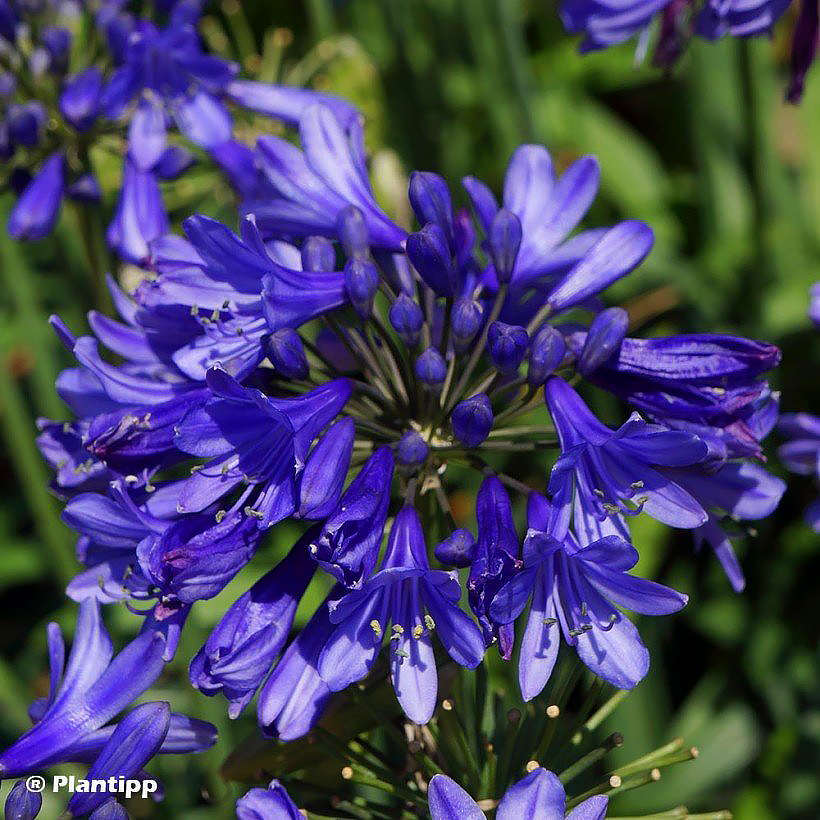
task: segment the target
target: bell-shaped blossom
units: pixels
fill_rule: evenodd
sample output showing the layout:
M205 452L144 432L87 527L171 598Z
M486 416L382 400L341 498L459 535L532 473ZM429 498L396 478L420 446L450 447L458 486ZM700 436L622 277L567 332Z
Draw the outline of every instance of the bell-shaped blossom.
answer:
M290 797L285 789L275 778L269 784L266 789L258 788L251 789L236 802L236 814L237 820L301 820L304 816Z
M497 623L512 623L532 601L522 642L519 666L519 681L523 698L529 701L542 691L552 673L562 635L567 644L575 648L581 660L598 676L620 688L631 689L647 674L650 658L636 629L620 612L620 607L649 616L674 613L685 605L687 597L659 584L632 576L627 572L638 562L638 554L632 545L617 535L608 535L583 544L567 529L562 514L535 493L529 498L528 517L529 528L523 547L523 569L496 592L490 605L490 618Z
M384 640L389 639L392 683L406 715L416 723L427 723L434 712L437 689L437 675L432 642L433 631L452 658L462 666L473 668L480 663L484 653L484 642L479 628L459 607L461 592L456 573L430 569L421 521L414 507L404 506L396 516L380 570L359 589L348 593L330 605L330 619L335 627L319 657L318 673L333 691L339 691L365 676L374 664Z
M316 235L335 236L338 215L347 205L355 205L365 218L371 243L376 247L396 251L400 249L407 234L387 217L375 201L366 171L362 128L358 121L350 121L346 127L340 123L331 110L322 105L313 105L304 112L298 122L302 151L286 140L275 137L261 137L258 142L259 156L270 190L263 200L245 203L245 212L254 214L261 230L266 234L304 236Z
M115 656L111 640L102 622L98 602L89 599L80 604L73 646L66 663L63 639L56 624L50 624L47 632L51 672L51 689L48 698L35 701L30 710L34 725L0 756L0 776L17 777L61 762L93 762L103 754L118 726L110 722L157 679L163 667L164 636L147 629ZM215 740L215 729L209 724L171 713L165 736L153 753L182 753L198 751L210 747ZM135 737L134 744L116 745L124 753L132 753L140 741Z
M387 446L378 448L363 466L340 498L336 506L324 522L319 532L309 546L310 552L323 568L347 587L358 588L371 573L376 563L388 509L394 465L392 453Z
M521 820L525 818L537 818L541 820L564 820L566 796L563 785L556 775L539 766L510 787L501 798L494 815L497 820ZM428 797L431 820L485 820L485 815L475 800L451 778L444 774L436 774L429 780ZM609 798L599 795L586 799L566 815L566 820L604 820Z
M561 455L552 470L548 489L551 495L560 498L568 511L574 492L583 498L583 503L601 521L612 515L623 514L632 515L641 510L669 526L692 529L706 523L707 515L702 506L692 495L661 471L658 467L685 467L702 462L709 452L706 444L697 436L645 422L636 414L615 432L597 419L573 388L558 377L551 377L544 386L547 406L553 418L561 446Z
M339 413L350 395L350 386L343 380L330 383L296 399L272 399L257 390L243 387L220 368L211 368L206 379L215 397L185 415L178 427L175 444L183 451L209 460L185 482L180 493L178 508L182 511L198 512L245 483L259 492L252 501L251 514L258 519L260 528L266 528L292 513L296 506L295 489L296 471L304 466L310 444L323 427Z
M233 718L238 716L255 694L287 640L298 604L316 570L316 565L306 549L314 533L309 530L278 565L259 580L227 610L190 664L190 678L193 685L205 694L212 696L221 692L229 702L229 715Z
M505 660L510 658L513 649L514 629L511 623L500 624L490 619L489 607L497 590L506 583L520 565L518 536L515 529L510 498L498 477L491 475L484 478L476 499L476 516L478 528L478 536L467 584L470 607L477 616L487 644L497 640L499 652Z

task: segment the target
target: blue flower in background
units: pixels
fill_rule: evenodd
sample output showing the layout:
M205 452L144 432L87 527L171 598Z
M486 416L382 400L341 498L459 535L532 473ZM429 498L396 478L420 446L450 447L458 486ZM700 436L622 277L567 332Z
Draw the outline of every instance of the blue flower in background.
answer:
M539 766L521 780L511 786L500 799L494 816L499 820L519 820L526 817L542 820L564 820L566 798L563 786L556 775ZM428 791L431 820L484 820L485 814L469 794L451 778L444 774L435 774L430 781ZM582 802L566 815L567 820L603 820L608 806L608 797L594 796Z

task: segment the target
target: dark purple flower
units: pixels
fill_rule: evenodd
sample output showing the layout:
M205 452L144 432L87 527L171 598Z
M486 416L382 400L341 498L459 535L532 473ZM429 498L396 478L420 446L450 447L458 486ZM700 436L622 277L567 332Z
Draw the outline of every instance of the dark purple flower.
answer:
M487 337L487 350L491 360L500 373L508 376L516 373L526 354L529 344L529 337L526 329L520 326L507 324L496 320L489 327Z

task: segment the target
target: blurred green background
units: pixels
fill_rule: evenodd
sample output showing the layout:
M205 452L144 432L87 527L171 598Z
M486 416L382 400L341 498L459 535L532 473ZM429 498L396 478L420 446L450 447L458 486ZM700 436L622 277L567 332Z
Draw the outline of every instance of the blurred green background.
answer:
M807 289L820 275L820 76L812 76L801 108L782 103L789 20L779 27L774 41L694 43L671 77L635 63L631 45L581 59L559 23L554 3L543 0L256 0L210 5L203 32L213 48L236 57L248 72L266 80L332 90L352 98L368 116L367 136L379 198L396 218L406 222L406 174L413 169L438 170L458 192L460 177L474 173L498 189L511 151L523 140L546 143L561 168L582 154L597 154L602 170L601 194L586 221L589 227L632 216L647 221L656 232L656 247L642 268L609 292L612 300L628 302L644 333L703 331L736 332L781 344L785 359L774 380L785 410L820 410L820 336L806 321ZM660 783L620 798L617 814L638 814L684 803L691 809L730 808L739 819L820 818L820 666L818 655L818 541L800 517L813 492L809 481L794 479L780 508L739 551L748 576L747 591L736 597L709 555L694 556L688 534L675 534L644 517L634 527L644 573L690 593L690 604L680 617L644 621L641 628L654 658L650 675L611 721L626 736L625 760L681 734L702 751L698 760L670 771ZM88 269L77 213L66 210L54 237L23 247L0 233L0 422L4 438L0 527L0 744L6 745L27 725L26 704L48 688L43 626L56 619L70 637L75 610L61 592L73 569L73 538L59 518L60 505L45 492L48 474L33 444L37 416L68 417L53 390L54 376L68 361L45 324L48 314L58 311L75 331L83 330L86 309L107 305L98 274L110 263L100 258L96 274ZM293 531L281 525L261 552L220 597L195 606L178 657L156 691L181 710L216 723L223 737L215 750L196 758L162 760L154 768L166 783L167 797L152 816L183 818L228 818L239 790L220 781L217 768L229 748L253 731L253 715L230 724L220 700L203 698L186 685L186 663L226 606L292 543ZM166 191L176 223L194 209L234 220L227 191L214 189L202 170ZM123 608L111 608L106 616L119 646L136 630L139 620ZM117 159L97 157L107 194L105 208L112 210L119 182ZM536 472L536 465L516 462L517 473ZM243 124L249 138L259 122ZM54 802L42 816L58 816Z

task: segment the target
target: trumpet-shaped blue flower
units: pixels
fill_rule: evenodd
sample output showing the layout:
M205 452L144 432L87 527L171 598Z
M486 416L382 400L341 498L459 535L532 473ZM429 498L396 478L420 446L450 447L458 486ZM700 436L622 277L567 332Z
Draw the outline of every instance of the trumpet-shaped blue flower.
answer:
M581 497L585 506L600 520L619 514L633 515L641 509L669 526L691 529L706 523L707 515L700 503L657 467L682 467L703 462L708 452L705 443L695 435L644 422L636 415L615 432L596 418L573 388L558 377L551 377L545 385L546 402L554 421L561 445L561 455L551 473L548 492L562 500L567 511L574 492Z
M458 606L461 591L456 574L429 568L421 520L414 508L406 506L396 515L380 570L358 590L350 592L330 605L330 620L335 626L319 656L318 672L331 689L337 691L364 677L372 667L385 640L389 641L391 676L398 699L409 718L417 723L427 723L434 712L437 689L437 674L432 642L433 631L453 659L461 665L472 669L480 663L484 653L484 642L477 626Z
M528 701L541 692L549 679L556 660L561 636L576 650L581 660L598 676L620 688L631 689L647 674L650 658L635 627L620 613L619 607L649 615L666 615L677 611L685 605L687 597L659 584L627 574L638 561L638 554L632 545L617 535L607 535L585 544L566 530L562 515L535 493L529 499L528 518L529 529L524 542L522 570L497 590L490 605L490 619L499 624L512 623L532 601L522 642L519 666L519 681L523 698Z

